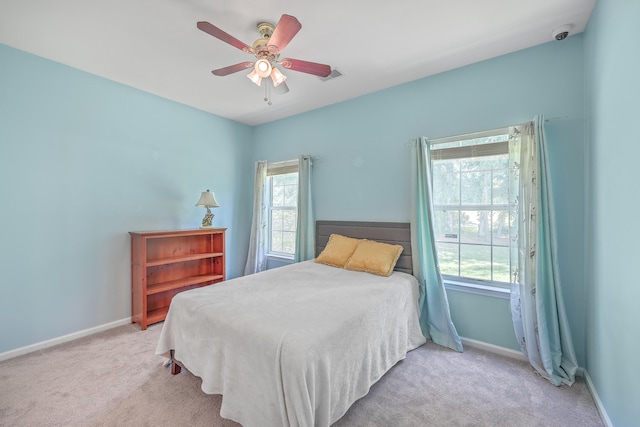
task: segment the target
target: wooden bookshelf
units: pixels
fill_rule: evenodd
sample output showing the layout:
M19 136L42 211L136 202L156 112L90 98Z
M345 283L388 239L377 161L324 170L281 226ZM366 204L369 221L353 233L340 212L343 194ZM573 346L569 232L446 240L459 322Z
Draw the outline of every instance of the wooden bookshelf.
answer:
M138 323L144 331L149 324L157 323L165 319L172 297L180 292L225 281L225 228L205 229L139 232L130 232L131 240L131 261L132 323Z

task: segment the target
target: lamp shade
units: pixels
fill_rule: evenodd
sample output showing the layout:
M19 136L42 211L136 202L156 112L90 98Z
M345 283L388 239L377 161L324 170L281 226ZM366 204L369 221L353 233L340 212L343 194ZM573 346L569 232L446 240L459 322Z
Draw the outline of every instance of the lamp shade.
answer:
M273 82L274 87L278 86L286 80L286 76L283 75L280 71L280 70L274 67L272 71L270 76Z
M255 69L254 68L247 76L248 78L257 85L260 86L261 84L262 77L257 73Z
M200 198L195 206L200 206L209 208L210 207L219 207L219 205L217 201L213 192L210 192L208 189L204 192L202 192Z

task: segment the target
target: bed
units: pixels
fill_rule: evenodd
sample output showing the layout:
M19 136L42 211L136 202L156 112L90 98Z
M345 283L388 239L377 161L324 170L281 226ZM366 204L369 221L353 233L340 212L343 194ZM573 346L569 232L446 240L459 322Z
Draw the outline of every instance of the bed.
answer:
M248 427L329 426L340 418L355 401L367 394L369 388L410 351L425 343L418 321L418 283L411 273L410 225L402 223L318 221L316 225L316 257L334 234L401 245L404 249L391 275L387 277L320 264L312 260L233 279L216 285L183 292L174 297L161 332L155 354L171 357L174 374L182 366L201 379L204 393L223 395L220 415Z

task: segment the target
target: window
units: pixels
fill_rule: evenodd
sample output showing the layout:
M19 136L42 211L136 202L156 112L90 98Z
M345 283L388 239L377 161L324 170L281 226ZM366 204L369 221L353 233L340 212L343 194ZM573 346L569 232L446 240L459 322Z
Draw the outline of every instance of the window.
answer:
M440 269L445 281L451 281L507 288L518 260L511 257L510 234L514 227L516 218L509 205L509 127L488 132L434 140L430 140L434 213L434 228Z
M267 173L268 237L268 255L289 258L293 258L295 251L297 216L298 178L298 161L293 161L268 164Z

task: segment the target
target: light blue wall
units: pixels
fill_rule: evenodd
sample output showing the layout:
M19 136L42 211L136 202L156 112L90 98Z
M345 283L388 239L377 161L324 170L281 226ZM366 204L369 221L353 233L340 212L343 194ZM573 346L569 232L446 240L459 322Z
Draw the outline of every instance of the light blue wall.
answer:
M488 296L480 296L472 293L449 290L448 297L451 314L457 331L460 336L502 347L520 350L515 336L513 325L511 321L510 300Z
M589 195L587 207L588 216L586 232L588 246L586 275L589 287L587 337L587 369L599 396L613 425L617 427L640 425L640 375L637 370L640 351L640 321L638 306L640 299L640 276L638 272L640 232L638 217L640 210L637 174L640 156L640 139L634 129L640 114L640 56L638 52L640 40L640 3L636 0L600 0L596 4L585 33L585 68L587 72L586 86L588 111L588 165Z
M583 38L577 34L561 42L553 42L392 88L321 109L257 127L254 160L263 159L271 161L289 159L303 153L314 155L313 186L317 219L404 221L410 220L409 171L409 140L418 136L439 137L495 128L531 120L537 114L559 119L550 122L547 129L555 203L557 209L560 273L579 362L585 363L585 335L583 242L584 153ZM505 300L493 301L479 295L458 295L450 291L453 321L459 325L463 336L517 349L511 324L509 306ZM324 85L331 91L331 80ZM496 329L487 331L493 324Z
M215 209L215 225L228 228L228 276L241 275L246 256L252 185L250 151L253 129L51 61L0 45L0 233L0 353L130 317L130 252L128 231L197 227L205 211L194 206L201 192L210 187L222 207Z

